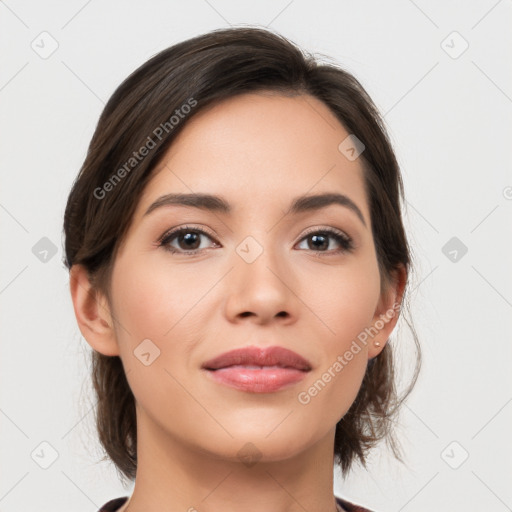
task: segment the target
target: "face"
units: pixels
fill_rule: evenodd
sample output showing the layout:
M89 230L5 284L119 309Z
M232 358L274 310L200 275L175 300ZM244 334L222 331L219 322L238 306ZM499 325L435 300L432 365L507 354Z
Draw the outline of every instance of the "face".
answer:
M364 344L361 335L390 309L380 289L380 279L360 158L349 160L337 147L350 135L323 103L310 96L287 97L268 94L246 94L215 105L190 120L173 144L146 187L113 267L111 312L115 320L115 350L120 356L137 403L138 422L157 427L168 439L222 457L235 459L241 447L251 442L265 461L287 458L334 434L335 426L355 400L370 357L378 355L390 333L390 322ZM249 346L265 348L279 346L297 353L309 363L310 370L301 372L300 379L277 388L233 387L203 368L204 363L227 351ZM209 208L175 203L150 207L165 194L193 194L217 195L229 208ZM313 207L290 208L295 200L321 194L339 194L349 199ZM381 342L380 350L373 346L375 339Z

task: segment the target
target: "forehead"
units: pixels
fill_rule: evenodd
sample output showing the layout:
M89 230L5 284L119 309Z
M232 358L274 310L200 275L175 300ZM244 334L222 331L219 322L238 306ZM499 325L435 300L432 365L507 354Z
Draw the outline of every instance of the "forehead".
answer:
M349 196L362 211L365 219L369 220L364 187L362 162L360 158L350 161L338 147L350 135L326 105L312 96L304 95L291 97L273 93L251 93L224 100L195 114L175 139L148 183L137 208L136 217L141 218L149 206L161 195L171 193L207 193L227 197L235 212L250 208L262 209L287 207L292 197L325 192L338 192Z

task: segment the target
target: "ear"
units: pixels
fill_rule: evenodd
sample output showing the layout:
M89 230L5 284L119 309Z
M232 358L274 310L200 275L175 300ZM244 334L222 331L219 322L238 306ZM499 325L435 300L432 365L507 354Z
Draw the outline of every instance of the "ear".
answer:
M381 293L379 300L372 322L372 327L368 329L373 334L369 337L368 350L368 359L374 358L382 351L388 340L399 318L399 313L402 302L403 294L407 280L407 272L404 266L402 265L393 273L391 282L387 283ZM380 346L375 346L376 342L380 343Z
M82 265L73 265L70 270L70 290L75 314L79 328L83 336L92 348L104 355L110 356L119 355L119 351L111 314L107 299L102 293L94 289L89 279L87 271Z

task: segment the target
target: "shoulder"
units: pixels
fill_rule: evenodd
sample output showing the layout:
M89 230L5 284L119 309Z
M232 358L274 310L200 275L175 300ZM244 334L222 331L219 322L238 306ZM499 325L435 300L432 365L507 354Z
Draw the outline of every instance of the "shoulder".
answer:
M355 504L345 500L339 497L336 497L336 502L343 507L343 510L349 512L374 512L360 505Z
M126 497L121 497L113 499L104 504L99 510L98 512L116 512L121 506L125 504L128 499L128 496L124 496Z

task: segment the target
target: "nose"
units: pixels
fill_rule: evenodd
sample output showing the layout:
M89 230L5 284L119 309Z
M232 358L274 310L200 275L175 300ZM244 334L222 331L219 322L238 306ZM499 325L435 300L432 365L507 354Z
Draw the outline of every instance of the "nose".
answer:
M297 318L299 300L294 290L296 283L290 268L286 266L284 261L279 261L277 257L265 249L256 260L249 263L235 254L234 267L226 277L225 288L226 294L225 313L230 322L250 321L257 324L267 324L273 322L278 322L283 325L293 324Z

